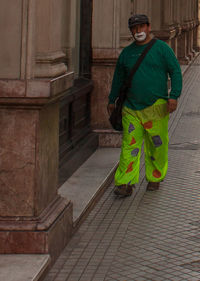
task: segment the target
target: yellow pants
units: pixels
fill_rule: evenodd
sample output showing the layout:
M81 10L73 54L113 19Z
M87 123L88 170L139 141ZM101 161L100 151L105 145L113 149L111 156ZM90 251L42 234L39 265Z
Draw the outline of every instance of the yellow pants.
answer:
M159 99L151 106L139 111L132 110L126 107L123 108L122 116L123 130L123 135L120 159L119 165L115 174L115 185L118 186L124 184L134 184L139 182L139 175L140 163L141 149L144 139L145 164L147 182L159 182L163 180L166 175L168 167L168 126L169 114L167 111L167 101L163 99Z

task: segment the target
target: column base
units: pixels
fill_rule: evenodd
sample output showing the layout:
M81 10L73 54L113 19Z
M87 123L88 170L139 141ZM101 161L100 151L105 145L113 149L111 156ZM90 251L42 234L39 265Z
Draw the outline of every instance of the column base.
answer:
M191 52L187 54L187 58L188 57L190 61L194 58L194 54Z
M178 59L180 64L187 65L190 63L190 58L185 56L186 57L179 57Z
M73 224L72 219L72 203L58 196L50 206L44 210L42 214L38 217L0 217L0 254L50 254L52 262L56 259L64 248L71 237Z
M192 51L193 59L197 54L197 53L192 47L191 53Z

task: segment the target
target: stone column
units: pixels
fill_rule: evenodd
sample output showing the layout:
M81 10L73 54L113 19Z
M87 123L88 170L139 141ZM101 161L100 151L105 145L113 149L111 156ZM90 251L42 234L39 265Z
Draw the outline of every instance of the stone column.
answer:
M134 13L141 14L145 14L149 16L150 16L151 9L152 3L152 1L150 0L151 1L147 0L134 0L133 5L134 9Z
M62 0L62 8L63 6L62 13L62 36L61 34L62 40L62 49L64 53L66 55L67 67L68 71L73 71L75 76L77 77L79 72L79 59L80 53L79 55L80 37L80 0Z
M161 30L162 24L162 16L161 12L162 8L162 0L152 0L154 1L151 9L151 27L153 32L156 36L158 35L159 37L159 31Z
M199 22L198 17L198 0L192 0L191 15L191 16L193 23L193 28L191 33L192 41L191 50L194 56L195 56L197 51L199 51L198 47L197 38Z
M128 19L134 11L135 14L135 10L133 10L133 2L132 4L130 0L125 0L120 2L120 47L124 47L131 43L132 39L132 36L128 28Z
M176 0L174 3L174 22L176 29L175 46L174 51L175 49L176 56L179 57L179 47L181 40L181 35L180 37L182 30L182 25L181 27L182 17L181 18L182 14L182 12L181 14L182 8L182 0Z
M92 94L92 103L91 107L92 113L91 119L93 129L106 129L111 128L108 120L108 116L106 108L108 101L108 96L110 89L113 76L113 72L115 67L116 61L119 55L120 51L120 7L122 0L93 0L93 22L92 45L93 51L92 60L93 58L92 67L92 79L94 82L94 90ZM127 23L127 17L122 20Z
M154 3L153 1L152 10L152 29L155 36L160 39L165 41L166 42L171 46L172 42L172 39L175 37L176 33L176 29L174 25L173 24L173 9L172 2L171 0L167 0L161 1L158 0Z
M193 13L194 17L194 20L195 24L194 22L193 38L193 47L194 51L195 51L199 52L200 48L199 39L199 16L200 6L200 2L197 0L193 0L194 2L194 9Z
M173 1L173 25L176 31L176 33L173 39L172 38L171 46L173 49L177 57L178 57L178 46L179 36L181 33L180 16L180 10L181 4L181 0L177 0Z
M67 70L66 65L62 61L66 55L62 51L61 45L62 41L61 42L62 18L60 15L63 0L47 0L39 1L41 0L36 0L36 34L36 60L35 71L34 76L39 78L44 77L55 77L64 74Z
M190 60L187 53L187 34L190 26L187 19L188 19L187 14L187 9L188 1L186 0L182 0L180 4L181 18L180 16L181 26L181 33L179 37L178 46L178 58L180 63L183 64L189 64Z
M0 56L0 125L1 131L0 144L1 150L0 173L0 253L14 253L27 254L50 253L53 261L62 250L70 236L72 228L72 203L63 199L57 194L58 182L58 146L59 124L59 98L63 92L73 84L73 74L68 72L66 66L63 62L64 55L61 48L61 20L59 16L62 10L62 1L44 0L17 0L13 2L2 0L2 8L0 12L0 17L4 23L0 28L1 45Z
M187 1L187 21L189 28L188 27L187 38L187 55L191 61L193 59L194 55L192 48L193 48L193 33L194 25L194 21L192 13L192 1Z

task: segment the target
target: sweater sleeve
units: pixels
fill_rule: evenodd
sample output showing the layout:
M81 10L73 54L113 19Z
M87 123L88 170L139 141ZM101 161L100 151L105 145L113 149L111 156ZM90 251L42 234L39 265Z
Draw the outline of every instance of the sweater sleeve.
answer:
M113 104L119 95L120 90L125 80L126 75L125 70L125 68L123 62L123 50L119 57L117 61L112 82L111 90L109 96L109 104Z
M177 98L181 95L182 87L182 74L180 66L178 61L171 47L170 47L165 43L166 48L165 49L165 53L164 53L167 65L167 70L171 79L171 90L169 96L169 98L174 99L179 99Z

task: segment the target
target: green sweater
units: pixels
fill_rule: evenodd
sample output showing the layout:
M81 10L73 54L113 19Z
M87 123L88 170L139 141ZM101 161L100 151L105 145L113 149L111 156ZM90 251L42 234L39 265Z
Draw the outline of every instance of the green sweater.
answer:
M180 66L172 49L163 41L157 40L146 56L133 77L131 87L127 94L127 98L124 103L124 105L134 110L140 110L152 105L154 103L160 98L167 99L169 98L176 99L180 96L182 88L182 75ZM124 82L127 78L133 66L144 49L147 44L143 45L138 45L134 42L123 49L118 59L113 79L111 91L109 97L109 103L114 103L119 94L120 89ZM171 90L168 95L168 74L171 79Z

